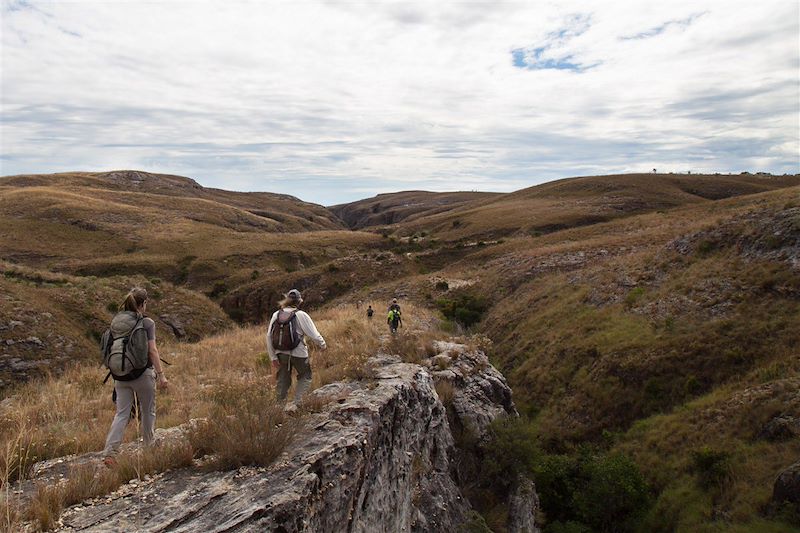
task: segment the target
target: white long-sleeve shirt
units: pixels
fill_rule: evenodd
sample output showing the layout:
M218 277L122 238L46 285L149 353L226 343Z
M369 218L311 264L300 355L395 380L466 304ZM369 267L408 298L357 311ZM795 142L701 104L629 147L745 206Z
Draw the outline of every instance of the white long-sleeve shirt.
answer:
M301 337L301 342L293 350L289 351L280 350L280 353L289 353L292 357L308 358L308 350L306 344L305 337L309 338L322 349L326 348L325 340L316 328L311 318L306 312L297 310L293 307L287 307L282 310L290 313L296 311L295 320L295 324ZM273 324L277 319L279 311L276 311L272 316L268 327L266 337L268 354L273 361L278 359L277 352L272 345L270 337L270 332Z

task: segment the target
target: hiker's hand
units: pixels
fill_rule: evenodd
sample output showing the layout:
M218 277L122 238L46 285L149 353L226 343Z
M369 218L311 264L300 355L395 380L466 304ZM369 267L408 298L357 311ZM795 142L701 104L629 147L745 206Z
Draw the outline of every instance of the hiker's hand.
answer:
M162 391L167 391L169 388L169 383L165 376L163 374L158 377L157 381L158 389Z
M280 367L280 363L279 360L272 360L272 366L273 370L277 372L278 371Z

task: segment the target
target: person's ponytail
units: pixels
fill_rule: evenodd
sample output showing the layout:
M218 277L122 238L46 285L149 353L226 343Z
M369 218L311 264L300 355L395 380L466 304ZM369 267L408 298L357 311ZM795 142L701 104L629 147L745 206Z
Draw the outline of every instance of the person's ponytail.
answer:
M147 293L145 289L138 287L134 287L126 296L122 306L122 310L139 313L141 308L147 299Z

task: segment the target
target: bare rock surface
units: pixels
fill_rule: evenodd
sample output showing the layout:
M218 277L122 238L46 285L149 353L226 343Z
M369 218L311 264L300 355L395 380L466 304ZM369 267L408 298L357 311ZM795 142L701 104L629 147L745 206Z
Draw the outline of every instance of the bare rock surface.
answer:
M420 365L399 362L394 356L382 355L370 361L375 380L358 384L331 384L314 393L330 401L322 412L306 417L305 428L277 461L268 467L246 467L227 472L206 472L196 469L175 470L125 485L112 494L68 509L62 517L60 531L171 531L182 532L261 531L306 532L455 531L468 519L471 508L458 486L453 461L456 452L446 410L435 391L432 373ZM484 354L453 345L440 351L456 355L449 369L456 388L453 401L458 403L464 424L473 424L480 434L496 416L515 413L509 389L503 377L489 364ZM519 496L522 517L536 509L529 496ZM514 531L535 531L522 526Z
M777 509L783 506L789 506L796 513L800 513L800 461L781 471L776 478L773 489L771 505Z

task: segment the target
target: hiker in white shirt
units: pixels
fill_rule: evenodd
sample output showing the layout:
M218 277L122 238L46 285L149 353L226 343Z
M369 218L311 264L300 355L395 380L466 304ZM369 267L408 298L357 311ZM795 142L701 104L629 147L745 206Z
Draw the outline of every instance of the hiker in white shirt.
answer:
M297 384L294 401L291 407L295 408L311 384L312 374L306 339L310 339L324 351L327 347L325 341L316 328L310 316L305 312L298 309L303 300L300 292L296 289L291 289L280 303L281 308L272 315L267 332L267 348L274 369L277 373L277 397L280 402L284 402L292 381L291 370L295 369L297 373Z

